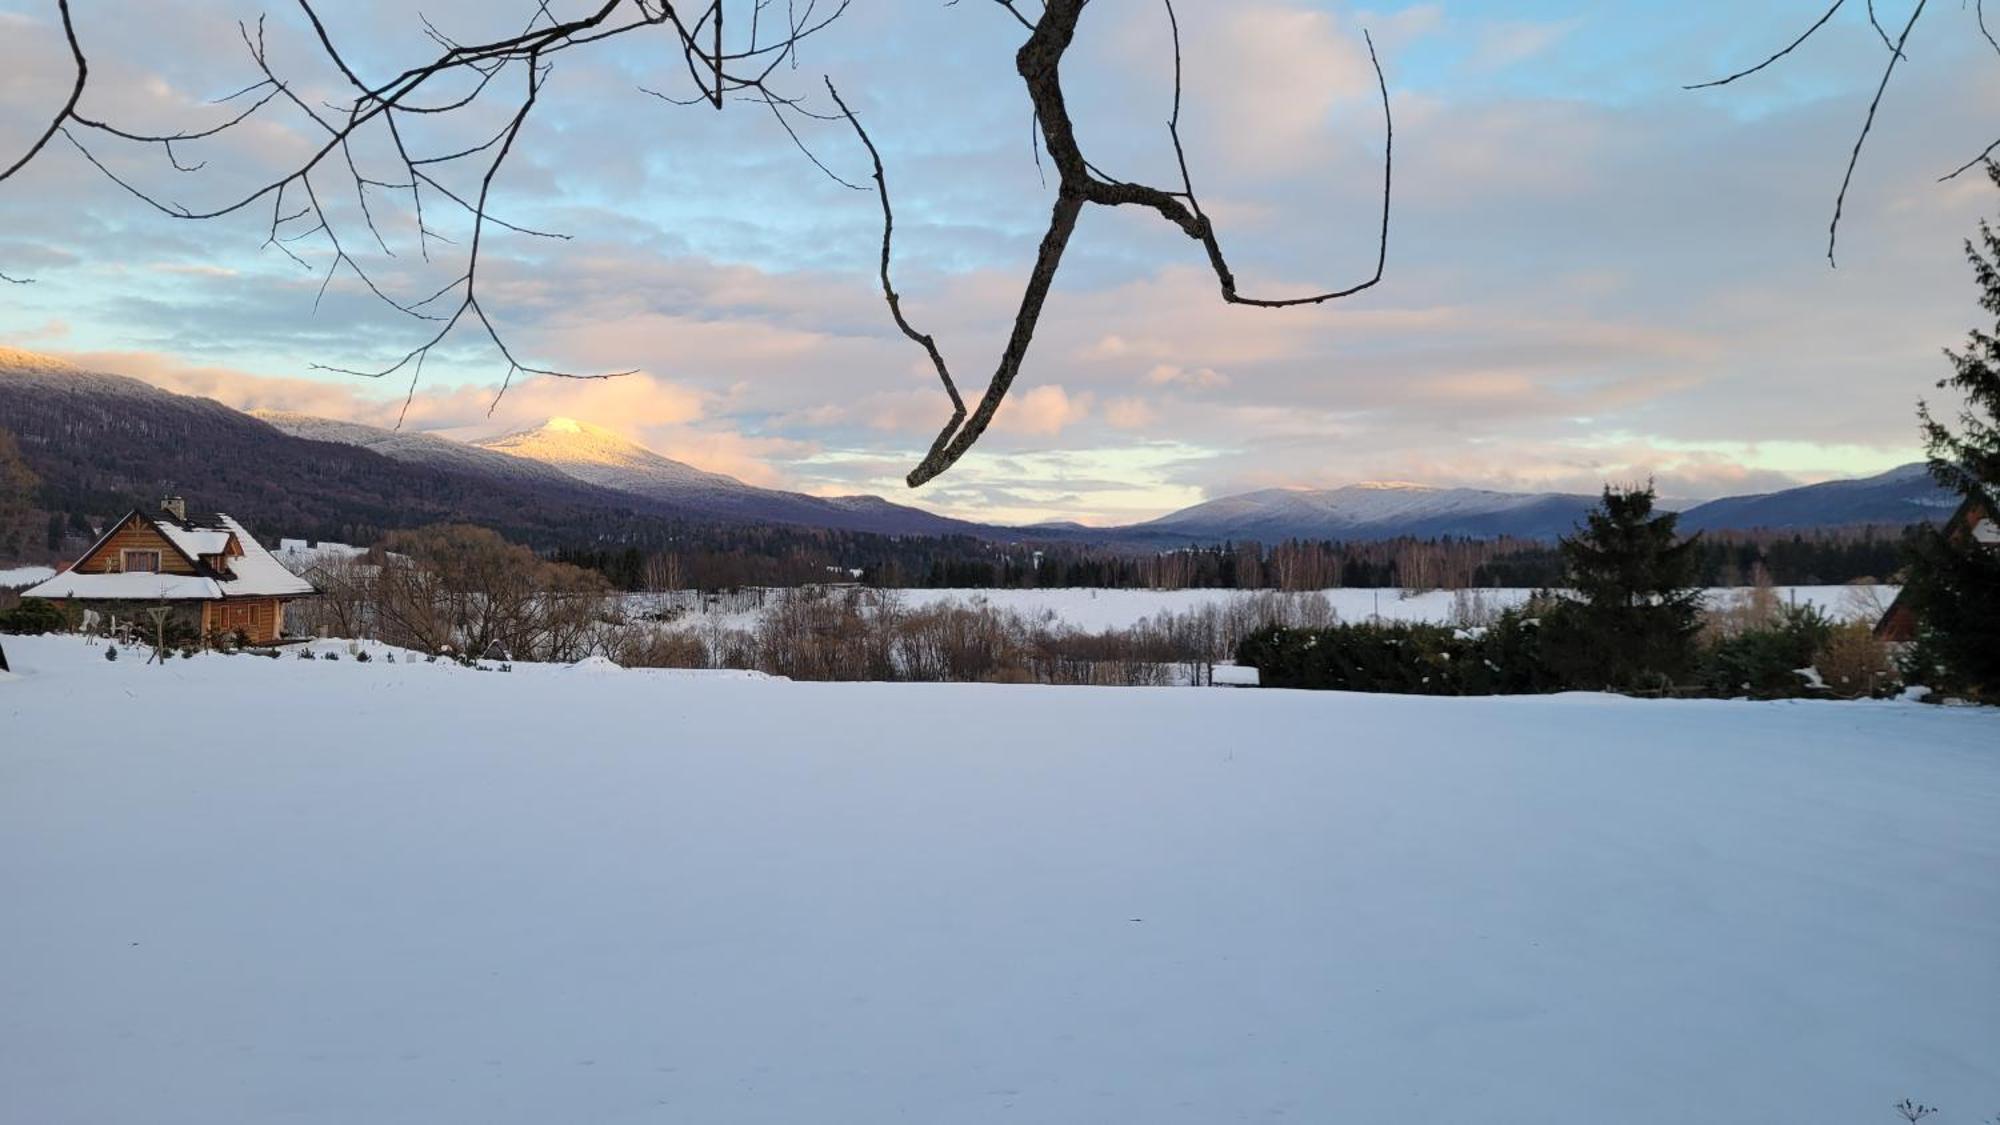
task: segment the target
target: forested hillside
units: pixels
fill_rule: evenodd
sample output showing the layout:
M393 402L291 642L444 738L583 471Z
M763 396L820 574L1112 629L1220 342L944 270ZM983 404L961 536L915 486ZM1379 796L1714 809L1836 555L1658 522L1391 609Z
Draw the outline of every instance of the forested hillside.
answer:
M26 463L40 480L35 504L73 534L168 493L185 493L197 507L230 511L259 533L371 543L386 530L450 521L476 522L542 547L584 543L663 545L685 535L691 522L663 506L648 508L623 494L567 480L509 480L392 460L354 446L296 438L211 400L173 394L124 377L37 366L0 365L0 427L14 433Z

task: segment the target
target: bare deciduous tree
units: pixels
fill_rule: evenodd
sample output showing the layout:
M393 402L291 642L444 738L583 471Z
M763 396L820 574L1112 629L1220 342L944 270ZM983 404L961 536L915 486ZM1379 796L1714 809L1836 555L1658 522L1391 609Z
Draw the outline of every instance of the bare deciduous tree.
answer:
M1385 135L1379 245L1372 273L1358 283L1301 296L1263 297L1244 295L1196 193L1180 134L1181 37L1171 0L1162 1L1174 34L1174 100L1165 130L1180 167L1180 184L1165 188L1110 177L1091 162L1074 134L1059 71L1089 0L1044 0L1037 16L1016 0L993 0L998 12L1027 31L1015 58L1057 179L1055 203L1002 353L984 391L969 409L934 338L912 327L890 278L894 217L881 153L829 79L824 84L836 112L817 111L773 81L786 66L797 67L800 45L844 14L850 0L786 0L781 16L775 0L712 0L678 6L670 0L604 0L575 18L557 18L549 0L538 0L521 33L481 42L458 42L424 19L436 56L387 77L365 76L311 0L294 0L342 95L333 102L305 95L307 83L275 66L263 19L238 29L255 78L219 102L227 116L213 124L166 134L125 127L96 115L87 101L92 69L68 0L55 0L74 73L66 98L24 153L0 170L4 183L60 139L139 202L173 219L202 220L268 207L265 246L313 269L296 247L313 239L326 253L320 298L343 271L399 313L423 324L419 342L394 362L376 368L316 366L372 379L409 372L405 411L431 353L461 326L483 335L508 365L499 396L519 373L574 379L607 378L630 372L574 372L522 361L482 301L481 260L492 228L543 239L566 237L502 218L490 206L493 188L558 61L617 37L660 38L686 71L694 95L649 94L677 104L755 103L772 113L807 160L837 182L865 191L836 173L802 140L800 125L844 119L867 152L884 220L879 281L897 329L924 349L951 403L951 417L907 481L915 488L947 470L980 439L1021 371L1065 251L1085 206L1136 207L1155 212L1201 246L1226 302L1268 308L1324 303L1366 290L1381 281L1386 261L1393 137L1387 88L1370 39L1369 52L1383 100ZM306 155L264 182L210 204L189 206L116 170L99 149L114 142L156 151L176 174L196 174L206 161L185 159L204 143L285 113L311 138ZM424 261L449 255L456 264L449 282L423 295L395 292L357 255L373 249L393 256L385 225L392 208L402 213ZM473 117L498 105L498 128L455 144L420 144L427 123ZM439 230L446 212L470 227L462 247ZM350 201L359 222L337 218L333 200Z
M431 653L453 653L475 659L484 657L569 662L594 652L597 628L614 610L609 588L600 574L542 559L527 548L511 544L490 530L464 525L448 525L397 533L386 542L387 549L371 591L382 640Z

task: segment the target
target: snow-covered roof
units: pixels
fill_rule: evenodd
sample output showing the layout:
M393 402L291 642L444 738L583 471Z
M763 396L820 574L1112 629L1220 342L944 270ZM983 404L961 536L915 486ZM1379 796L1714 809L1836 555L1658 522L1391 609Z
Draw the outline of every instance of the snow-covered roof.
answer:
M214 600L224 596L223 588L214 578L141 572L121 573L79 573L71 571L59 574L23 592L21 596L46 599L177 600Z
M217 519L238 542L244 553L226 560L231 576L222 583L223 595L230 597L253 596L307 596L318 592L312 583L290 571L233 518L226 515L217 515Z
M203 573L193 576L139 572L119 573L63 572L23 592L23 597L128 600L209 600L225 598L310 596L318 592L314 585L285 567L236 520L223 514L180 518L170 513L151 515L136 512L115 524L83 557L90 558L126 522L139 518L154 528ZM232 541L240 553L227 554Z
M171 519L162 518L156 521L159 530L184 553L193 559L199 560L204 556L225 554L232 534L225 529L184 526Z

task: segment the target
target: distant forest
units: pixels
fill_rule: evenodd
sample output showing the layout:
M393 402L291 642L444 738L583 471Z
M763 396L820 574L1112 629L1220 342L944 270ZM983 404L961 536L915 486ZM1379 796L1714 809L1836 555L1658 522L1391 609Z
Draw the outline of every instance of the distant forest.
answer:
M1555 545L1536 540L1403 539L1358 543L1290 541L1273 546L1248 543L1139 552L1128 548L1071 544L997 544L970 537L902 538L775 528L717 531L671 551L561 547L553 558L602 573L619 589L720 589L846 581L882 587L990 589L995 588L1224 588L1251 589L1551 587L1561 582L1561 560ZM1698 538L1702 585L1840 585L1861 580L1892 581L1901 568L1907 531L1863 527L1794 533L1707 533Z

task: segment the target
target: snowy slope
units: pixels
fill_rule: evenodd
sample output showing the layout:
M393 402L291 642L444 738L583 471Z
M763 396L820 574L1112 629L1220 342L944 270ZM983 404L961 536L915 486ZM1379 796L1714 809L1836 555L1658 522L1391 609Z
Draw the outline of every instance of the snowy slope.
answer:
M1118 532L1129 537L1198 540L1367 539L1446 536L1552 538L1570 533L1599 498L1594 495L1506 492L1389 482L1361 484L1328 490L1272 489L1218 498ZM1721 498L1686 507L1680 525L1687 530L1828 527L1865 524L1894 526L1946 518L1958 501L1930 480L1923 465L1914 463L1868 478L1824 482L1758 495ZM1678 508L1680 503L1662 499L1661 509Z
M1252 691L827 684L551 668L489 674L441 666L206 657L151 668L56 638L8 638L21 677L0 686L0 1119L25 1122L476 1122L923 1123L1508 1122L1566 1125L1883 1121L1904 1095L1947 1107L1942 1125L1983 1119L2000 1099L2000 714L1902 704L1641 702L1592 696L1449 700ZM107 739L84 715L216 715L188 739Z
M255 417L294 437L367 448L391 459L480 474L521 479L541 483L571 480L558 469L538 462L505 455L428 433L387 430L367 425L284 411L259 410L249 412Z
M549 466L582 481L711 516L753 522L777 522L885 533L974 533L990 530L868 496L824 498L754 486L725 475L703 471L652 451L609 429L568 418L552 418L537 426L477 443L480 448Z
M610 430L559 416L538 426L475 443L473 447L548 466L591 483L645 495L689 497L705 494L735 494L754 490L742 482L720 474L706 472L654 453Z

